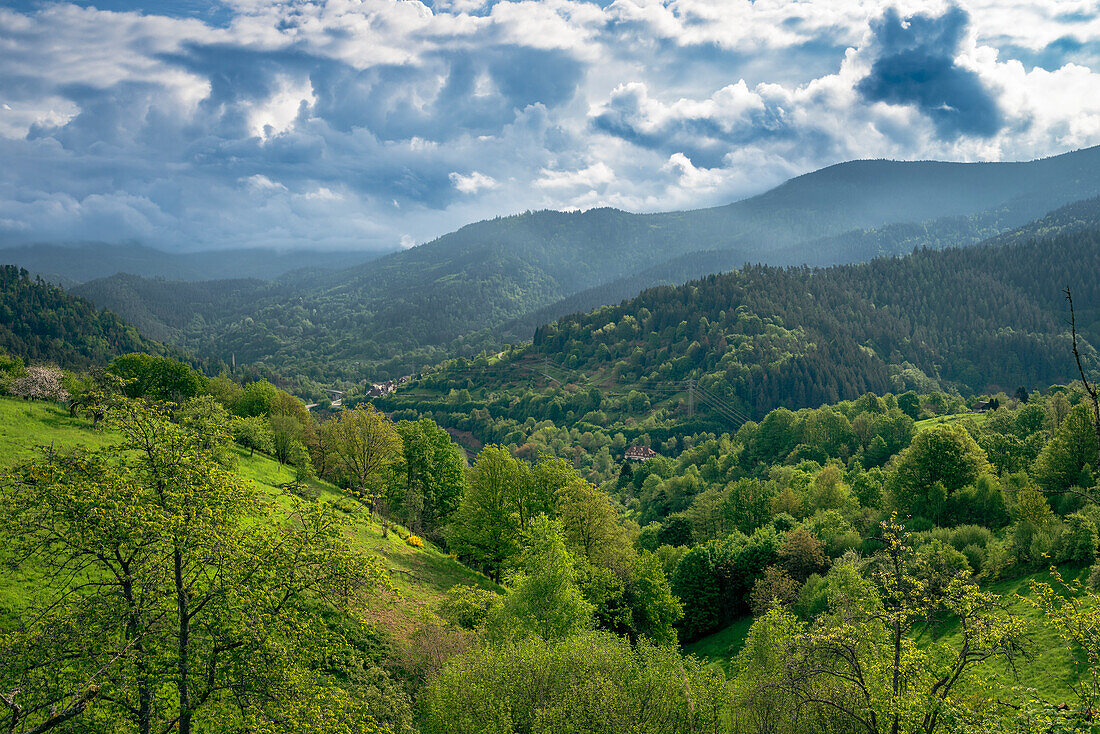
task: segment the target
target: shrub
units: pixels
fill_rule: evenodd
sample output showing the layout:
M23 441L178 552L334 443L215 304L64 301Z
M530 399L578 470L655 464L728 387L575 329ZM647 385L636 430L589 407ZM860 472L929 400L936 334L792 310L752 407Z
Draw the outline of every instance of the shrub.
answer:
M679 546L661 545L656 549L655 554L660 562L667 577L671 579L681 559L688 550L687 546Z
M1014 559L1007 546L1001 541L994 539L985 547L985 556L981 566L981 574L987 580L992 581L1003 577L1014 563Z
M997 480L986 473L979 477L974 484L965 487L948 497L946 508L946 519L955 522L969 522L997 528L1005 526L1009 519L1002 490Z
M816 538L803 528L799 527L787 535L786 540L780 548L778 554L784 567L791 576L802 582L812 574L822 572L828 568L828 560L825 554L823 543Z
M1070 563L1091 564L1096 560L1098 543L1100 543L1097 526L1094 521L1083 513L1077 512L1066 518L1066 528L1060 539L1060 546L1058 556L1060 560Z
M993 536L991 531L988 528L977 525L961 525L949 531L951 532L947 541L958 550L962 550L972 545L984 548L988 545Z
M852 529L851 524L836 510L820 510L807 520L803 525L811 534L824 543L826 552L831 557L838 557L851 548L850 537L845 537Z
M771 521L772 526L780 533L788 532L798 525L798 521L791 515L785 512L782 512L775 515Z
M825 577L814 573L806 581L798 593L798 597L793 605L792 610L805 620L811 620L828 608L828 583Z
M424 541L420 536L414 535L408 535L405 539L406 544L413 547L420 548L424 546Z
M961 552L967 559L973 573L977 573L981 571L987 559L987 553L985 547L974 544L970 544L963 548Z
M695 657L682 657L674 646L656 646L644 640L634 648L629 641L606 633L585 633L552 643L531 639L503 646L478 648L450 661L428 685L423 697L423 733L428 734L470 734L488 732L564 732L599 731L607 733L657 731L678 734L693 732L728 732L728 689L723 673L714 666L706 666Z
M635 541L636 547L641 550L655 551L660 544L659 538L659 534L662 528L661 524L657 522L651 522L640 530Z
M439 607L439 615L448 622L464 629L473 630L482 626L492 612L500 605L502 597L495 592L470 585L456 585L449 589Z
M764 616L777 602L787 607L799 598L800 584L796 581L784 570L776 566L771 566L766 569L762 577L756 580L751 593L751 606L754 617Z
M952 547L937 540L933 540L916 550L916 568L915 575L924 583L924 591L932 598L941 598L945 596L948 583L961 572L970 572L969 558Z

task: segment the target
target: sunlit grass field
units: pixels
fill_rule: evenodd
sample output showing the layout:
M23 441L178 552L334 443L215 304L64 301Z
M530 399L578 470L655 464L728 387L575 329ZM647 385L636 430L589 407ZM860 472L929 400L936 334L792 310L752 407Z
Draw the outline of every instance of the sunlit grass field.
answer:
M483 575L466 567L430 543L416 549L402 540L408 533L398 526L385 531L380 523L371 521L365 508L339 488L322 481L310 480L303 485L303 493L337 505L350 517L349 536L358 548L382 558L396 593L385 593L372 597L368 603L372 619L398 636L412 635L420 624L434 617L434 609L449 588L460 583L495 589L499 588ZM92 429L91 422L81 417L70 417L67 408L59 404L0 398L0 472L32 459L44 448L58 450L109 448L122 442L120 436L110 430ZM290 486L294 479L293 470L260 453L250 457L247 450L235 446L239 475L271 497L277 507L289 508L291 504ZM25 606L28 591L36 581L5 567L0 567L0 616ZM0 537L0 562L4 556L3 541Z
M1030 586L1032 581L1048 583L1058 588L1050 572L1042 572L989 584L983 587L1000 595L1008 611L1026 621L1028 625L1028 643L1023 654L1010 664L1005 661L986 663L978 670L982 678L1002 689L1002 699L1010 699L1009 691L1016 687L1034 689L1042 699L1059 703L1072 703L1074 694L1071 687L1079 678L1073 653L1058 636L1057 632L1045 622L1043 614L1027 600L1032 594ZM736 672L735 660L753 623L753 617L746 617L715 633L683 646L683 651L718 665L731 674ZM930 628L914 630L918 645L927 646L937 643L956 645L960 634L957 627L949 623L933 633ZM1069 583L1088 574L1086 569L1067 568L1060 570L1064 580Z

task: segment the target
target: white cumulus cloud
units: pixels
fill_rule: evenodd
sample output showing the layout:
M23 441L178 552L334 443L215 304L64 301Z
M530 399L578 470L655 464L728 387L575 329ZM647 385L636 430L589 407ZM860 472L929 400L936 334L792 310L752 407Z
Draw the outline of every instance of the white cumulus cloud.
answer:
M495 188L499 185L497 181L490 177L478 171L474 171L466 176L455 171L449 174L449 178L455 189L464 194L476 194L482 190Z

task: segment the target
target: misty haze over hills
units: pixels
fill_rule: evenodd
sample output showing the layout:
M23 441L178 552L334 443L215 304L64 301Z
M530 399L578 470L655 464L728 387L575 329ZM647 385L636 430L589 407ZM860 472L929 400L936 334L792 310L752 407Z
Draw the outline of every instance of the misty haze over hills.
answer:
M609 208L577 212L535 212L478 222L426 244L340 270L352 253L287 253L277 258L265 253L251 266L247 251L166 257L161 265L145 250L137 251L145 271L181 282L120 274L88 279L112 266L111 257L64 263L68 250L41 248L36 271L60 271L81 283L73 291L124 316L150 336L215 359L260 362L280 370L305 354L318 355L340 374L383 378L403 374L450 354L471 354L503 342L528 339L536 326L564 314L618 301L654 284L680 282L749 263L830 265L906 253L915 248L966 246L1018 226L1066 204L1100 194L1100 148L1087 149L1027 163L972 163L854 161L800 176L762 195L717 208L655 214L632 214ZM183 283L200 273L258 273L254 279ZM128 249L106 249L118 264Z

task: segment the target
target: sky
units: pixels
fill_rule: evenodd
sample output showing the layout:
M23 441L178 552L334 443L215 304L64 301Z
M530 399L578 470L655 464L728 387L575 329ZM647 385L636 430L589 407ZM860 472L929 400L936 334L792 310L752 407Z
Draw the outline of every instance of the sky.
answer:
M1027 160L1100 144L1100 1L1010 0L870 2L863 0L170 0L74 2L0 0L0 245L88 241L135 242L175 250L263 246L390 250L422 243L472 221L529 210L616 207L635 212L716 206L761 192L795 175L849 159Z

